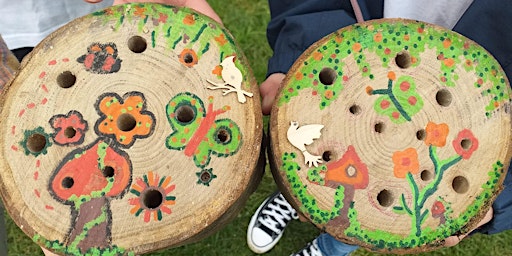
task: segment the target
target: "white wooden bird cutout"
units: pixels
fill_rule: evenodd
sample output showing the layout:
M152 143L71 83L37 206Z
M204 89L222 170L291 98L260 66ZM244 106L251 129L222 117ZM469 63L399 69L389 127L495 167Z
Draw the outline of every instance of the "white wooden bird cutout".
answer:
M312 144L314 139L320 138L321 134L321 130L325 125L317 124L306 125L299 127L299 123L295 121L291 121L290 126L287 132L287 137L289 141L292 145L300 150L304 154L305 162L310 168L313 164L316 168L320 162L322 164L322 157L314 155L308 152L305 146Z
M223 89L223 96L232 92L236 92L238 100L241 104L246 102L245 96L252 97L253 95L252 93L242 90L241 85L242 87L243 77L241 71L235 66L234 59L235 56L229 56L224 59L221 63L222 69L221 76L225 83L216 83L208 79L206 81L214 86L208 86L207 88L212 90L219 89Z

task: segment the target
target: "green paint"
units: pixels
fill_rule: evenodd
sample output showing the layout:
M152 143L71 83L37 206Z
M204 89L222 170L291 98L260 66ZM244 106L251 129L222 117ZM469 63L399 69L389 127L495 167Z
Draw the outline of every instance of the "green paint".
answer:
M406 51L411 60L409 69L415 68L423 62L420 56L427 50L434 50L437 55L436 59L428 61L438 66L441 71L437 79L438 83L451 87L455 86L459 78L455 71L460 68L476 75L475 81L468 81L474 84L474 88L489 99L489 103L485 108L487 118L502 105L509 102L510 90L506 83L506 76L495 59L490 56L482 47L454 32L447 32L420 22L401 23L397 22L370 22L360 25L354 25L340 30L327 36L316 49L312 50L306 58L297 69L297 74L290 74L290 79L283 89L278 102L279 107L288 102L294 97L298 96L301 90L308 89L312 91L314 97L320 97L320 110L328 106L340 96L343 89L350 78L345 76L348 69L344 63L350 58L354 60L362 76L374 80L373 69L389 68L391 63L395 63L395 56ZM320 82L319 75L322 68L329 68L336 71L337 76L333 85L325 85ZM380 63L372 67L366 59L375 54L380 59ZM491 89L481 89L483 84ZM403 108L407 114L409 108ZM401 112L401 119L405 112ZM372 86L376 86L373 82Z
M225 118L221 119L215 118L228 110L228 108L214 109L212 101L206 109L203 102L197 95L188 92L181 93L172 98L167 105L166 111L169 123L173 131L166 139L166 145L169 150L184 150L191 141L197 141L196 149L189 153L193 156L194 164L200 168L204 168L209 164L212 154L221 157L228 157L237 153L243 142L243 137L240 128L233 120ZM178 118L183 108L192 110L193 114L190 120L183 122ZM219 135L227 136L225 141L219 140ZM192 139L198 136L202 136L197 140ZM213 122L204 124L203 122L209 122Z
M102 190L96 191L91 192L91 195L86 195L78 196L74 194L68 198L68 202L69 201L75 202L74 203L73 207L78 211L83 203L89 202L91 199L104 197L106 193L107 193L111 190L114 185L114 178L112 177L108 177L107 180L107 185Z
M488 173L489 182L485 183L482 187L482 191L475 199L472 204L467 207L459 216L454 216L453 211L449 203L445 201L440 197L437 198L442 202L446 209L444 215L446 219L445 223L440 225L434 230L430 228L424 228L419 236L412 232L406 236L401 236L382 230L366 230L362 229L357 216L357 212L352 205L349 209L349 215L350 225L345 231L345 235L355 238L367 244L374 250L383 250L404 249L421 246L433 246L435 247L442 246L441 242L446 238L459 232L464 233L470 231L464 228L474 216L475 217L484 206L488 204L488 199L494 196L497 188L496 183L491 181L499 179L505 172L503 164L498 160Z
M52 143L50 139L52 135L45 132L43 127L40 126L32 130L24 130L24 136L23 140L18 143L24 150L25 155L32 155L36 157L41 154L46 155L48 151L48 148L52 146ZM40 139L44 139L44 143L42 140Z
M102 210L101 214L97 217L89 222L85 223L85 224L82 231L69 246L69 247L74 248L78 248L79 243L84 240L87 236L88 232L95 226L107 221L107 212L106 214L107 209L106 206L102 206L101 210Z
M335 189L334 197L335 203L331 209L322 209L318 207L315 197L310 194L307 190L307 185L303 184L297 172L300 171L299 165L295 160L296 156L295 153L289 153L285 152L282 157L283 165L281 170L285 172L288 181L295 197L299 200L301 212L308 215L313 223L318 224L324 224L338 216L339 216L341 210L344 206L343 202L344 196L344 187L340 185Z
M99 170L103 170L105 167L105 162L104 164L105 157L107 154L108 144L103 141L99 143L97 148L98 162L98 168ZM84 152L85 154L85 151Z
M37 234L32 237L33 241L41 245L46 248L50 249L58 253L66 255L78 256L89 255L114 256L122 255L135 256L135 252L128 252L124 249L114 245L108 248L101 248L103 249L95 248L90 248L87 252L83 253L76 247L66 246L58 240L48 240L44 238Z
M378 98L374 105L375 111L379 114L387 116L395 123L403 123L407 121L411 121L411 117L420 111L423 106L423 101L420 95L416 91L416 86L413 78L409 76L402 76L395 82L389 78L387 89L382 89L372 90L370 94L375 95L383 95Z
M233 38L228 31L215 21L204 15L199 15L190 9L149 3L134 3L115 6L91 14L92 16L101 17L105 25L113 20L117 23L113 26L116 32L124 23L131 23L137 26L138 32L142 34L147 34L150 28L151 44L154 49L158 40L164 40L169 49L175 50L176 49L194 49L200 62L202 55L209 51L213 42L217 45L221 56L227 56L231 55L242 56L242 53L237 49ZM240 70L244 78L247 79L249 72L247 65L240 64L239 57L236 64ZM226 43L222 43L216 40L214 40L221 35L225 37ZM190 41L185 42L184 35L193 35ZM251 84L245 81L242 86L247 87ZM162 37L158 37L161 33ZM189 23L193 20L192 24Z

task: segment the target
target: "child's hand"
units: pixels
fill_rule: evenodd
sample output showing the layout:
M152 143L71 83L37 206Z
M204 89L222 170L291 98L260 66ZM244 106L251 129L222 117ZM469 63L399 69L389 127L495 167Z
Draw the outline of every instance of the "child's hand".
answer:
M278 91L281 84L281 83L285 77L285 74L281 73L275 73L271 75L260 85L260 92L262 99L262 112L265 116L266 115L270 114L272 106Z
M492 207L491 207L484 217L478 224L474 229L465 234L457 236L451 236L445 239L445 246L447 247L451 247L457 245L460 241L466 237L477 228L489 222L493 217L493 211Z
M115 5L128 3L135 2L149 2L165 4L176 6L180 6L187 7L191 8L198 12L208 16L218 22L222 24L222 22L220 18L206 1L207 0L114 0L113 4ZM103 0L83 0L90 3L97 3Z

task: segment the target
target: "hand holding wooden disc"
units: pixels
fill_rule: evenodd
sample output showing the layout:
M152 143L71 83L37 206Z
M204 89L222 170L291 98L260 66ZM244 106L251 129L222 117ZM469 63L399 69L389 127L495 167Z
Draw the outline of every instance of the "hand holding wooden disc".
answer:
M58 253L69 255L93 254L97 255L138 254L196 241L219 229L236 214L259 181L261 170L258 165L262 133L262 119L257 85L245 58L226 29L209 18L186 9L156 4L127 4L106 9L73 21L41 42L23 63L20 71L12 81L3 99L0 146L1 152L0 190L8 212L23 231L44 247Z
M482 218L499 192L511 158L511 141L510 89L508 80L496 60L480 46L463 36L436 26L414 21L392 19L372 21L344 28L322 39L307 50L295 63L285 79L272 111L271 126L271 154L274 173L285 195L311 222L340 240L384 252L414 252L430 250L439 247L444 239L454 234L467 232Z

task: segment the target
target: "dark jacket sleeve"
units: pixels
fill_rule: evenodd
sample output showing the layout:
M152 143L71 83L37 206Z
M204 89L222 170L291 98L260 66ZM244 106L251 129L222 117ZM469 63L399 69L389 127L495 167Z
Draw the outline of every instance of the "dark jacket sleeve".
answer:
M473 40L490 52L498 61L504 70L510 82L512 76L512 1L494 0L475 0L473 2L456 25L453 30ZM488 234L492 234L507 230L512 229L512 168L509 168L504 184L505 188L498 196L493 205L494 215L492 220L477 231Z
M267 37L270 45L274 52L268 63L268 70L267 75L274 73L286 73L297 58L312 44L327 35L343 27L356 23L356 19L351 5L349 0L269 0L271 19L267 29ZM382 18L383 8L383 0L367 0L363 1L358 1L365 20Z

